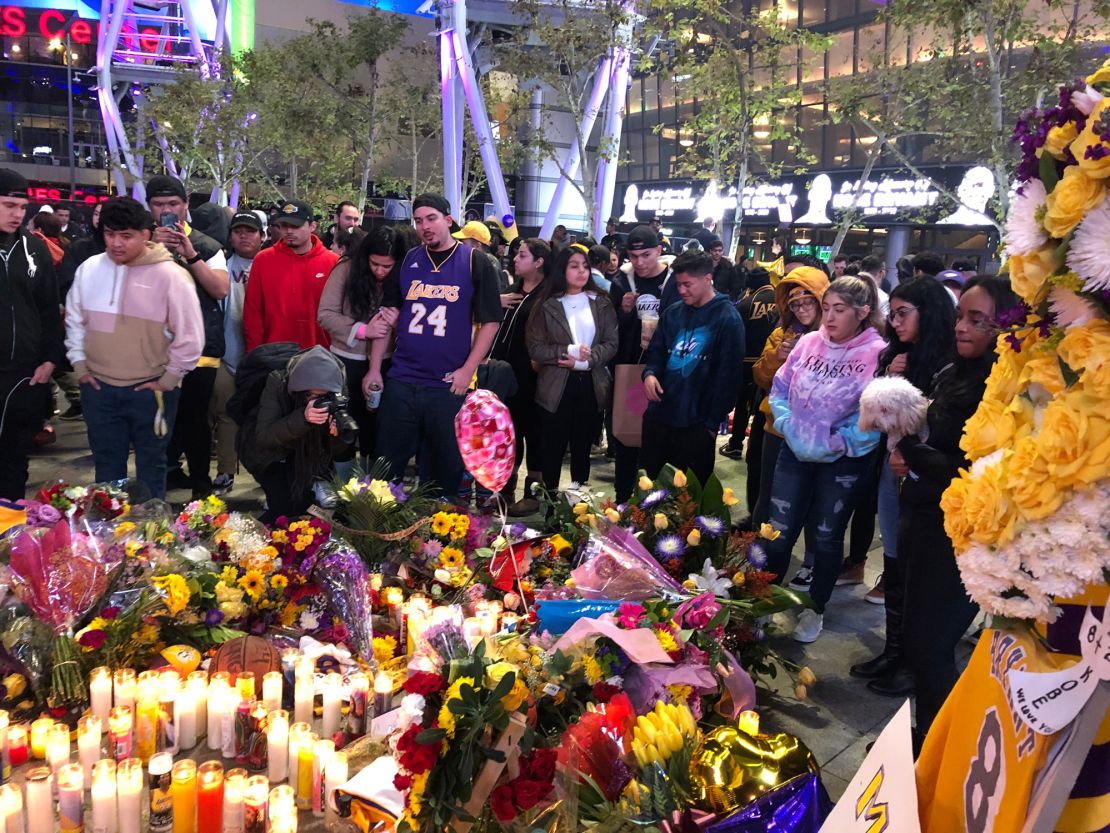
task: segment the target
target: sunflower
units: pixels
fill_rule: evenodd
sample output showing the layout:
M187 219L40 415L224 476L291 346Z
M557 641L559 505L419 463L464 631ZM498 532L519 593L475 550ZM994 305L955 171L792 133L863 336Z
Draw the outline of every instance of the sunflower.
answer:
M662 648L666 653L670 654L679 650L679 647L673 634L668 630L661 628L656 628L654 631L656 637Z
M191 593L185 579L180 574L171 574L155 577L152 582L164 596L165 603L171 615L176 615L185 609L191 597Z
M449 570L453 570L461 568L465 562L464 554L460 549L453 547L445 547L440 553L439 560L442 567Z
M260 571L254 570L248 570L238 581L238 585L256 602L264 594L266 586L265 578Z
M452 516L446 513L438 512L433 516L432 523L432 533L439 536L445 536L451 531L452 523Z
M276 574L270 577L270 586L277 591L283 591L288 585L288 578L284 575L280 574Z
M586 655L583 659L583 669L588 683L592 685L601 681L602 677L602 670L596 657L592 655Z

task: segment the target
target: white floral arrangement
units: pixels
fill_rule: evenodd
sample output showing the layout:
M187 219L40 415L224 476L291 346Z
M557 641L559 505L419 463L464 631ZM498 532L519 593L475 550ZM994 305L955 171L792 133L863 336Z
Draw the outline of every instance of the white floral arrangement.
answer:
M1005 332L997 343L998 359L988 379L982 403L965 427L961 447L974 464L953 480L942 499L946 529L955 547L959 569L969 595L986 611L997 616L1051 622L1060 614L1053 600L1076 595L1095 583L1105 582L1110 568L1110 96L1109 60L1094 74L1062 88L1058 105L1023 115L1015 134L1024 154L1017 176L1021 184L1006 223L1005 249L1012 286L1026 304L1020 311L1000 311Z

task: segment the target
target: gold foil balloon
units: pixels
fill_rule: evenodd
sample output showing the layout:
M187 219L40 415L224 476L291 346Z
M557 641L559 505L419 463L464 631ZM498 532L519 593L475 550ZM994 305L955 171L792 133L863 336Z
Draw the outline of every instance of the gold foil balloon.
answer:
M732 726L721 726L707 733L694 752L691 763L691 780L695 790L695 800L699 808L721 814L741 809L765 793L804 773L818 771L816 760L808 748L796 737L783 733L771 735L751 735Z

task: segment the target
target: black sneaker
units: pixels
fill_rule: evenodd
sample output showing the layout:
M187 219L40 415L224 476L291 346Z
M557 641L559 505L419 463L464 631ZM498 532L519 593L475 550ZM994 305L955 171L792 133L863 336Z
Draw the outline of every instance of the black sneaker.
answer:
M737 448L728 443L726 443L719 448L719 453L723 456L733 460L743 460L743 452L742 448Z
M78 403L73 403L69 405L68 409L59 415L58 414L58 419L65 421L81 420L83 416L83 411L81 405Z
M212 494L219 496L229 493L234 487L234 476L226 473L218 473L213 482L212 489Z
M813 574L811 568L802 566L794 577L789 583L789 587L804 591L808 591L812 582Z

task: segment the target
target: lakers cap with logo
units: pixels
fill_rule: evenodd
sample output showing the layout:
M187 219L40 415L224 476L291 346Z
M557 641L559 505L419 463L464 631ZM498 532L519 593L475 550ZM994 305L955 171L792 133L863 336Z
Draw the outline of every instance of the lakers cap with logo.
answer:
M276 213L272 219L272 223L279 225L284 224L299 227L316 219L312 208L308 203L295 199L278 203Z

